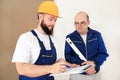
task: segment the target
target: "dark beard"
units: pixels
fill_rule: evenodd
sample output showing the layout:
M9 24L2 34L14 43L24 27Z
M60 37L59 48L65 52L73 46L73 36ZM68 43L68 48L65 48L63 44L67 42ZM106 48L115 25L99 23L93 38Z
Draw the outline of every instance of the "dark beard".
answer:
M41 26L44 31L47 35L52 35L53 30L50 31L47 26L46 23L45 25L43 20L41 23Z

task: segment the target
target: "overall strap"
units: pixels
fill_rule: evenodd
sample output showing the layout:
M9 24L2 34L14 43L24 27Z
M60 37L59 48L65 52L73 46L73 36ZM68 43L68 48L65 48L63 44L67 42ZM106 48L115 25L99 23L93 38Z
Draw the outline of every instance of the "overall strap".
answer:
M54 45L51 39L50 34L49 37L51 49L54 48Z
M39 43L40 48L42 45L43 47L43 42L39 39L37 33L33 30L31 30L32 34L36 37Z

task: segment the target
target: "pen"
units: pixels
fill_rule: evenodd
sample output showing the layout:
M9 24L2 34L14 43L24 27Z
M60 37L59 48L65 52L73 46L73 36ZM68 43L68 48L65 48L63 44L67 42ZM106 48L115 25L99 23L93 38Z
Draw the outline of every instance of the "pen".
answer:
M67 68L71 68L71 66L66 65Z
M89 65L83 69L85 71L89 69L89 68L93 66L91 65Z

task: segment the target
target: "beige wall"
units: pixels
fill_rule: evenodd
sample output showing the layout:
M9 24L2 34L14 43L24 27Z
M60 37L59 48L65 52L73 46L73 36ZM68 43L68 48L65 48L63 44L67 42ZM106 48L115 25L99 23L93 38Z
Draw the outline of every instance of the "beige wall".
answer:
M37 23L37 18L36 14L38 6L40 2L45 1L43 0L0 0L0 80L17 80L17 76L18 76L16 71L15 66L11 61L15 46L18 38L20 34L27 31L32 29L36 27Z

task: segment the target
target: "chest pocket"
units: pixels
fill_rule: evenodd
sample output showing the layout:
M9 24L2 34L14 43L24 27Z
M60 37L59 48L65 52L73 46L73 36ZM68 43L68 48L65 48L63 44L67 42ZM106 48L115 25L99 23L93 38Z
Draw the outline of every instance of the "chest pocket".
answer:
M46 64L53 64L56 60L56 56L55 49L50 49L52 50L46 50L46 53L43 53L41 50L40 53L39 61L41 65Z
M98 39L96 38L88 40L88 42L96 41Z
M83 42L81 41L73 41L73 43L77 43L78 44Z
M96 54L98 50L98 38L94 38L89 40L88 39L88 43L87 46L89 47L87 47L90 52L91 53L95 52Z

